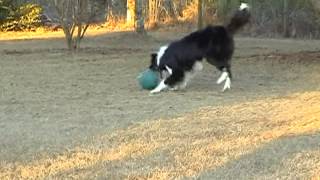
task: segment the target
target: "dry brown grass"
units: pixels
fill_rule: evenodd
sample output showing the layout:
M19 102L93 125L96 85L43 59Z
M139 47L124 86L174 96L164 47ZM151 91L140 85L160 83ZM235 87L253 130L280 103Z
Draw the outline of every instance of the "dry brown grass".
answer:
M99 176L116 179L169 179L185 177L200 177L204 173L216 170L234 162L246 160L240 160L255 152L264 157L272 158L273 154L263 154L265 147L282 139L289 139L294 145L296 137L302 136L319 138L320 120L320 92L309 92L296 94L283 98L272 99L272 98L219 107L208 107L175 119L163 119L141 123L96 139L95 145L90 149L79 148L56 157L49 157L26 164L3 164L0 173L0 179L35 179L48 177L57 178L68 178L84 179ZM276 164L276 171L269 175L254 178L273 178L277 177L288 178L308 178L319 179L320 155L320 150L306 147L297 147L300 151L293 153L284 147L284 151L288 151L288 155L281 160L283 166Z

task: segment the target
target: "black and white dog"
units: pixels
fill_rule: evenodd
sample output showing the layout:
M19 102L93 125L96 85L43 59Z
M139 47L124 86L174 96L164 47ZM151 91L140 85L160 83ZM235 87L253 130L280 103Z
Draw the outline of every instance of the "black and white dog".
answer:
M150 92L153 93L158 93L165 89L169 88L173 90L182 89L186 87L188 82L194 75L198 71L203 70L202 59L204 58L222 72L220 77L217 81L217 85L225 81L223 91L231 88L231 80L232 76L231 71L231 60L234 50L234 44L233 35L242 27L249 22L250 16L248 4L242 3L239 9L235 13L228 24L225 26L209 26L204 29L194 32L179 40L173 42L168 45L161 47L157 53L151 54L151 62L150 69L160 72L161 77L161 81L157 87Z

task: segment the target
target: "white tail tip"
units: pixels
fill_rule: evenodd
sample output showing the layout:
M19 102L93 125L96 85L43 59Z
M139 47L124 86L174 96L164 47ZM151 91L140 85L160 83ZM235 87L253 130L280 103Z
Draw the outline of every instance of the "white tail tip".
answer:
M241 3L239 10L242 10L249 9L249 7L247 3Z

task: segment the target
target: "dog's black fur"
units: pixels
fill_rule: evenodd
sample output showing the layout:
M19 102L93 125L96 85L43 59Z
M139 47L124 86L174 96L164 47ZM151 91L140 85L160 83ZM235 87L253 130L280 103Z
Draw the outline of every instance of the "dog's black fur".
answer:
M151 54L151 64L149 68L161 72L168 71L166 66L172 69L172 74L165 79L164 83L170 87L174 87L178 83L182 81L186 72L191 71L194 64L198 61L202 61L203 58L206 58L208 62L221 71L227 71L231 79L231 60L234 50L234 44L233 35L250 20L250 13L248 9L244 9L236 11L229 24L225 26L208 26L201 30L194 32L179 40L173 42L169 44L163 55L160 59L159 64L157 64L157 58L158 54L156 53Z

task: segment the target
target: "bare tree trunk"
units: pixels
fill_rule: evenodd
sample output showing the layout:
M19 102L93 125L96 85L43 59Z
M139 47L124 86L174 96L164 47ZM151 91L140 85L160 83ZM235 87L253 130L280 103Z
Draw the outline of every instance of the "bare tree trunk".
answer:
M72 11L72 2L70 1L59 0L55 0L54 3L55 6L59 15L59 20L66 38L67 45L69 50L73 50L74 49L73 40L73 34L75 26L67 21L67 18L70 14L71 9Z
M69 29L62 26L63 28L63 29L67 43L67 45L69 50L73 50L74 48L73 43L72 36Z
M143 6L143 0L136 0L136 17L135 28L136 32L138 32L140 34L145 34L146 32L144 27L144 23Z
M198 0L198 29L204 28L203 27L203 0Z
M284 37L288 37L289 36L288 27L288 0L283 0L283 35Z

